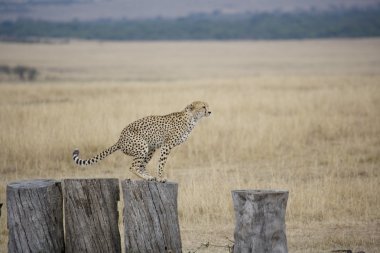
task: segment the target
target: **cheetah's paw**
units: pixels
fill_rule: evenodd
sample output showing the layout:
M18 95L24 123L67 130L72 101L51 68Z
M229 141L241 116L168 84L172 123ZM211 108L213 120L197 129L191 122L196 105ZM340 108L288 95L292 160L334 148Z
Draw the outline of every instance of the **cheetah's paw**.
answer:
M163 183L167 182L167 179L165 178L158 178L157 181Z

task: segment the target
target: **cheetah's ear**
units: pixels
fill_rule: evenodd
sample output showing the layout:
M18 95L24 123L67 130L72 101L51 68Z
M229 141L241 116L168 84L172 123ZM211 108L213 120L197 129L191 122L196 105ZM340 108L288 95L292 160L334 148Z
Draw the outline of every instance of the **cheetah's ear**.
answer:
M194 108L194 106L195 105L191 104L187 106L186 105L185 111L191 112Z

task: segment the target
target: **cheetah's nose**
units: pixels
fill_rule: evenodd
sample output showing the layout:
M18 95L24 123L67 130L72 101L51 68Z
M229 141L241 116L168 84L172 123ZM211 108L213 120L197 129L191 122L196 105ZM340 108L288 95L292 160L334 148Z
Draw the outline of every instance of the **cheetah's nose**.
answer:
M208 111L208 115L212 114L211 113L211 111Z

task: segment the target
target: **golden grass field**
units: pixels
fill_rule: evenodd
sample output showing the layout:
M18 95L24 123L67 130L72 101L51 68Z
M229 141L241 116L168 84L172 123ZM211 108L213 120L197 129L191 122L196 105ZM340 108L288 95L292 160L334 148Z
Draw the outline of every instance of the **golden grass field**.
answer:
M232 189L282 188L290 191L286 219L289 252L327 252L338 249L351 249L355 251L380 252L380 39L362 39L358 40L336 40L236 42L92 42L74 41L67 44L18 44L0 43L0 65L24 65L38 68L40 72L37 82L25 83L4 79L0 85L0 202L5 202L6 183L16 180L38 178L108 177L135 178L128 169L133 159L117 152L97 165L83 169L75 166L70 159L74 147L80 148L82 155L89 157L114 144L125 125L141 117L154 114L164 114L181 110L193 100L203 100L209 103L213 115L203 120L194 130L186 143L176 148L169 157L165 172L168 178L179 183L179 213L184 252L194 251L204 242L222 245L231 244L225 237L233 239L234 219L231 194ZM7 238L5 205L0 222L0 252L6 252ZM202 248L196 252L229 252L224 248ZM157 161L157 155L149 165L149 170L154 174Z

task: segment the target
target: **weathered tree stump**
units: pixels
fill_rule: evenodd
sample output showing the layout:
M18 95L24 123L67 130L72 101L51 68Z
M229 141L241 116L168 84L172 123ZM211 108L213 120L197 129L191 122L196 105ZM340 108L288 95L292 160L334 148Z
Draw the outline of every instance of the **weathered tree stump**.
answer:
M0 218L1 216L1 209L3 205L3 203L0 203ZM0 239L1 241L1 237L0 235Z
M125 180L122 184L124 203L124 208L123 215L125 235L125 245L127 253L131 252L135 253L150 252L160 253L161 252L182 252L182 248L180 234L177 207L177 202L178 184L174 183L163 183L141 180L137 181Z
M234 253L287 253L287 241L286 234L285 217L288 195L288 191L278 190L237 190L232 192L236 221L236 225L234 235L235 242L234 249Z
M118 214L117 203L119 200L119 183L118 179L65 179L64 182L65 228L66 232L65 236L66 252L71 253L79 253L83 252L98 253L109 252L116 253L121 252L121 244L118 226Z
M36 252L40 253L45 252L64 252L63 210L62 199L61 183L54 180L32 180L28 181L21 181L8 184L6 192L7 196L7 207L9 235L8 250L9 253L20 252Z

